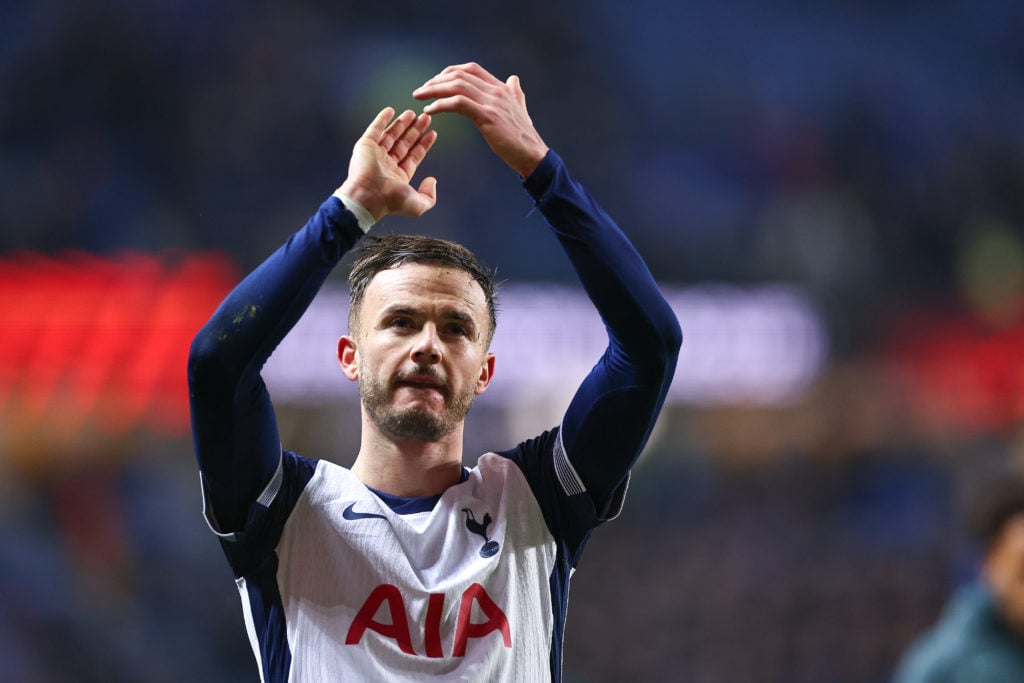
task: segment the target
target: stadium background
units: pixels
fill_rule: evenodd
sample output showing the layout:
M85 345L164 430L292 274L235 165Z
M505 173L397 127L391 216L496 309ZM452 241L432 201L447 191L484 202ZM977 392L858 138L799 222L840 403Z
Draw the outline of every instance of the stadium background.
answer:
M41 2L11 1L0 4L0 681L253 681L255 671L229 569L203 523L185 404L184 361L188 340L230 286L299 226L344 176L349 147L377 108L414 105L407 92L448 63L477 60L498 74L520 73L537 128L630 234L677 307L687 337L669 404L636 472L624 515L595 535L575 579L566 640L566 681L684 680L702 683L886 681L901 650L936 614L949 590L970 575L975 556L960 519L965 496L982 477L1022 456L1024 304L1024 5L1010 0L799 1L779 0L436 2ZM497 381L517 388L482 400L469 419L469 446L506 447L527 428L547 424L589 354L592 324L566 263L513 178L464 121L445 119L426 171L439 177L440 205L418 223L387 219L382 229L423 231L469 244L507 280ZM354 393L299 361L322 350L300 334L271 369L285 438L298 451L347 463L355 451ZM329 350L343 317L343 281L335 277L304 327Z

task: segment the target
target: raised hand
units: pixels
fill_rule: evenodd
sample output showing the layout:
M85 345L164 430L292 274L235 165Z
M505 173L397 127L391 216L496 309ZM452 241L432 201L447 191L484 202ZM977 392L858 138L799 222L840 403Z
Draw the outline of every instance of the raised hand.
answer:
M523 177L529 176L547 153L548 148L536 130L527 111L525 95L520 85L518 76L512 75L504 83L475 62L448 67L412 92L417 100L434 99L422 110L429 115L444 112L454 112L468 117L480 131L491 149L507 164Z
M396 117L394 108L388 107L380 112L355 144L349 166L349 176L338 190L364 206L376 221L388 214L420 216L436 204L436 178L426 177L415 190L412 186L411 181L418 167L438 137L436 131L428 130L432 117L426 113L419 116L409 109Z

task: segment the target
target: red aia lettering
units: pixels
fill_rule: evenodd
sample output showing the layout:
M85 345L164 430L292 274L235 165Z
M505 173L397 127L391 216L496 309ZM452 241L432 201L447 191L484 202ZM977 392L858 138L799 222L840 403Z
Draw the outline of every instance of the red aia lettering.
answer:
M349 645L357 645L368 629L395 640L402 651L413 656L417 654L412 646L408 614L400 591L395 585L383 584L374 589L357 613L348 631L345 642ZM483 638L496 631L501 633L505 648L511 648L511 633L507 617L479 583L474 583L462 594L453 648L452 657L465 657L469 638ZM424 624L424 636L425 656L432 658L443 658L441 630L445 594L429 594L426 618ZM390 624L377 621L373 618L384 603L387 603L391 618ZM483 622L475 623L470 621L474 601L487 619Z
M495 602L489 596L482 585L474 582L464 593L461 602L455 641L452 656L460 657L465 656L468 637L480 638L494 631L500 631L506 648L511 648L511 638L509 626L506 616ZM469 622L473 601L477 601L488 620L479 624Z
M426 620L424 628L424 637L426 652L426 656L432 658L442 658L443 654L440 631L441 619L443 612L444 598L444 594L430 594L429 599Z
M408 621L403 599L398 587L384 583L373 590L355 617L346 637L346 644L358 644L365 631L370 629L386 637L394 638L403 652L414 655ZM388 604L391 616L391 624L384 624L372 619L385 600Z

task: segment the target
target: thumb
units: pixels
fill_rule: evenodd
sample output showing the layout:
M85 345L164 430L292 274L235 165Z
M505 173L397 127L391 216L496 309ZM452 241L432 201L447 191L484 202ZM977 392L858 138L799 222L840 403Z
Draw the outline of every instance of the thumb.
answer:
M436 204L437 194L437 181L435 177L431 176L424 179L420 184L418 190L421 200L425 200L424 212Z
M521 86L520 80L517 75L510 75L506 81L506 85L511 88L516 98L520 103L525 105L525 94Z

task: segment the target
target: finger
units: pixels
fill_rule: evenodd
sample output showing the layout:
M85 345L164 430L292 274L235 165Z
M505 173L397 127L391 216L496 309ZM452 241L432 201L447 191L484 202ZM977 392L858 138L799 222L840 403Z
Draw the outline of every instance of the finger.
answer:
M462 64L454 65L449 66L442 70L441 74L447 74L457 72L461 72L471 74L479 78L495 83L501 83L501 81L475 61Z
M486 113L484 105L480 102L461 94L457 94L450 97L444 97L433 101L425 106L423 112L431 115L448 112L460 114L466 117L476 124L482 122Z
M405 133L408 128L416 119L416 114L410 110L405 110L393 120L383 132L380 137L379 143L388 153L392 148L398 139Z
M421 99L431 99L435 100L424 106L423 113L434 114L445 112L452 112L462 114L476 123L484 113L485 108L501 97L480 88L474 83L461 77L459 80L426 88L422 93Z
M421 100L448 96L461 91L478 99L487 89L496 86L502 86L501 82L493 78L489 80L471 73L461 72L453 72L443 73L433 77L413 91L413 98Z
M511 88L516 99L520 104L525 106L526 102L525 94L521 86L520 80L517 75L512 75L507 78L506 85Z
M422 197L429 202L428 209L436 204L437 192L437 181L435 177L431 176L424 179L420 184L418 190L419 197Z
M427 114L419 115L395 143L389 152L391 156L400 162L405 158L411 148L412 149L421 138L431 122L431 116Z
M438 136L436 130L430 130L420 137L410 149L408 153L399 163L399 167L411 178L415 175L416 170L436 141Z
M389 153L395 144L407 130L416 120L416 114L411 110L405 110L387 126L379 138L379 143L382 148Z
M418 189L414 192L410 192L403 200L401 207L396 213L408 216L416 217L421 215L433 207L436 203L436 179L433 177L428 177L421 182Z
M363 134L363 137L367 138L375 142L379 141L382 134L388 125L394 115L395 111L392 107L388 106L380 111L373 120Z

